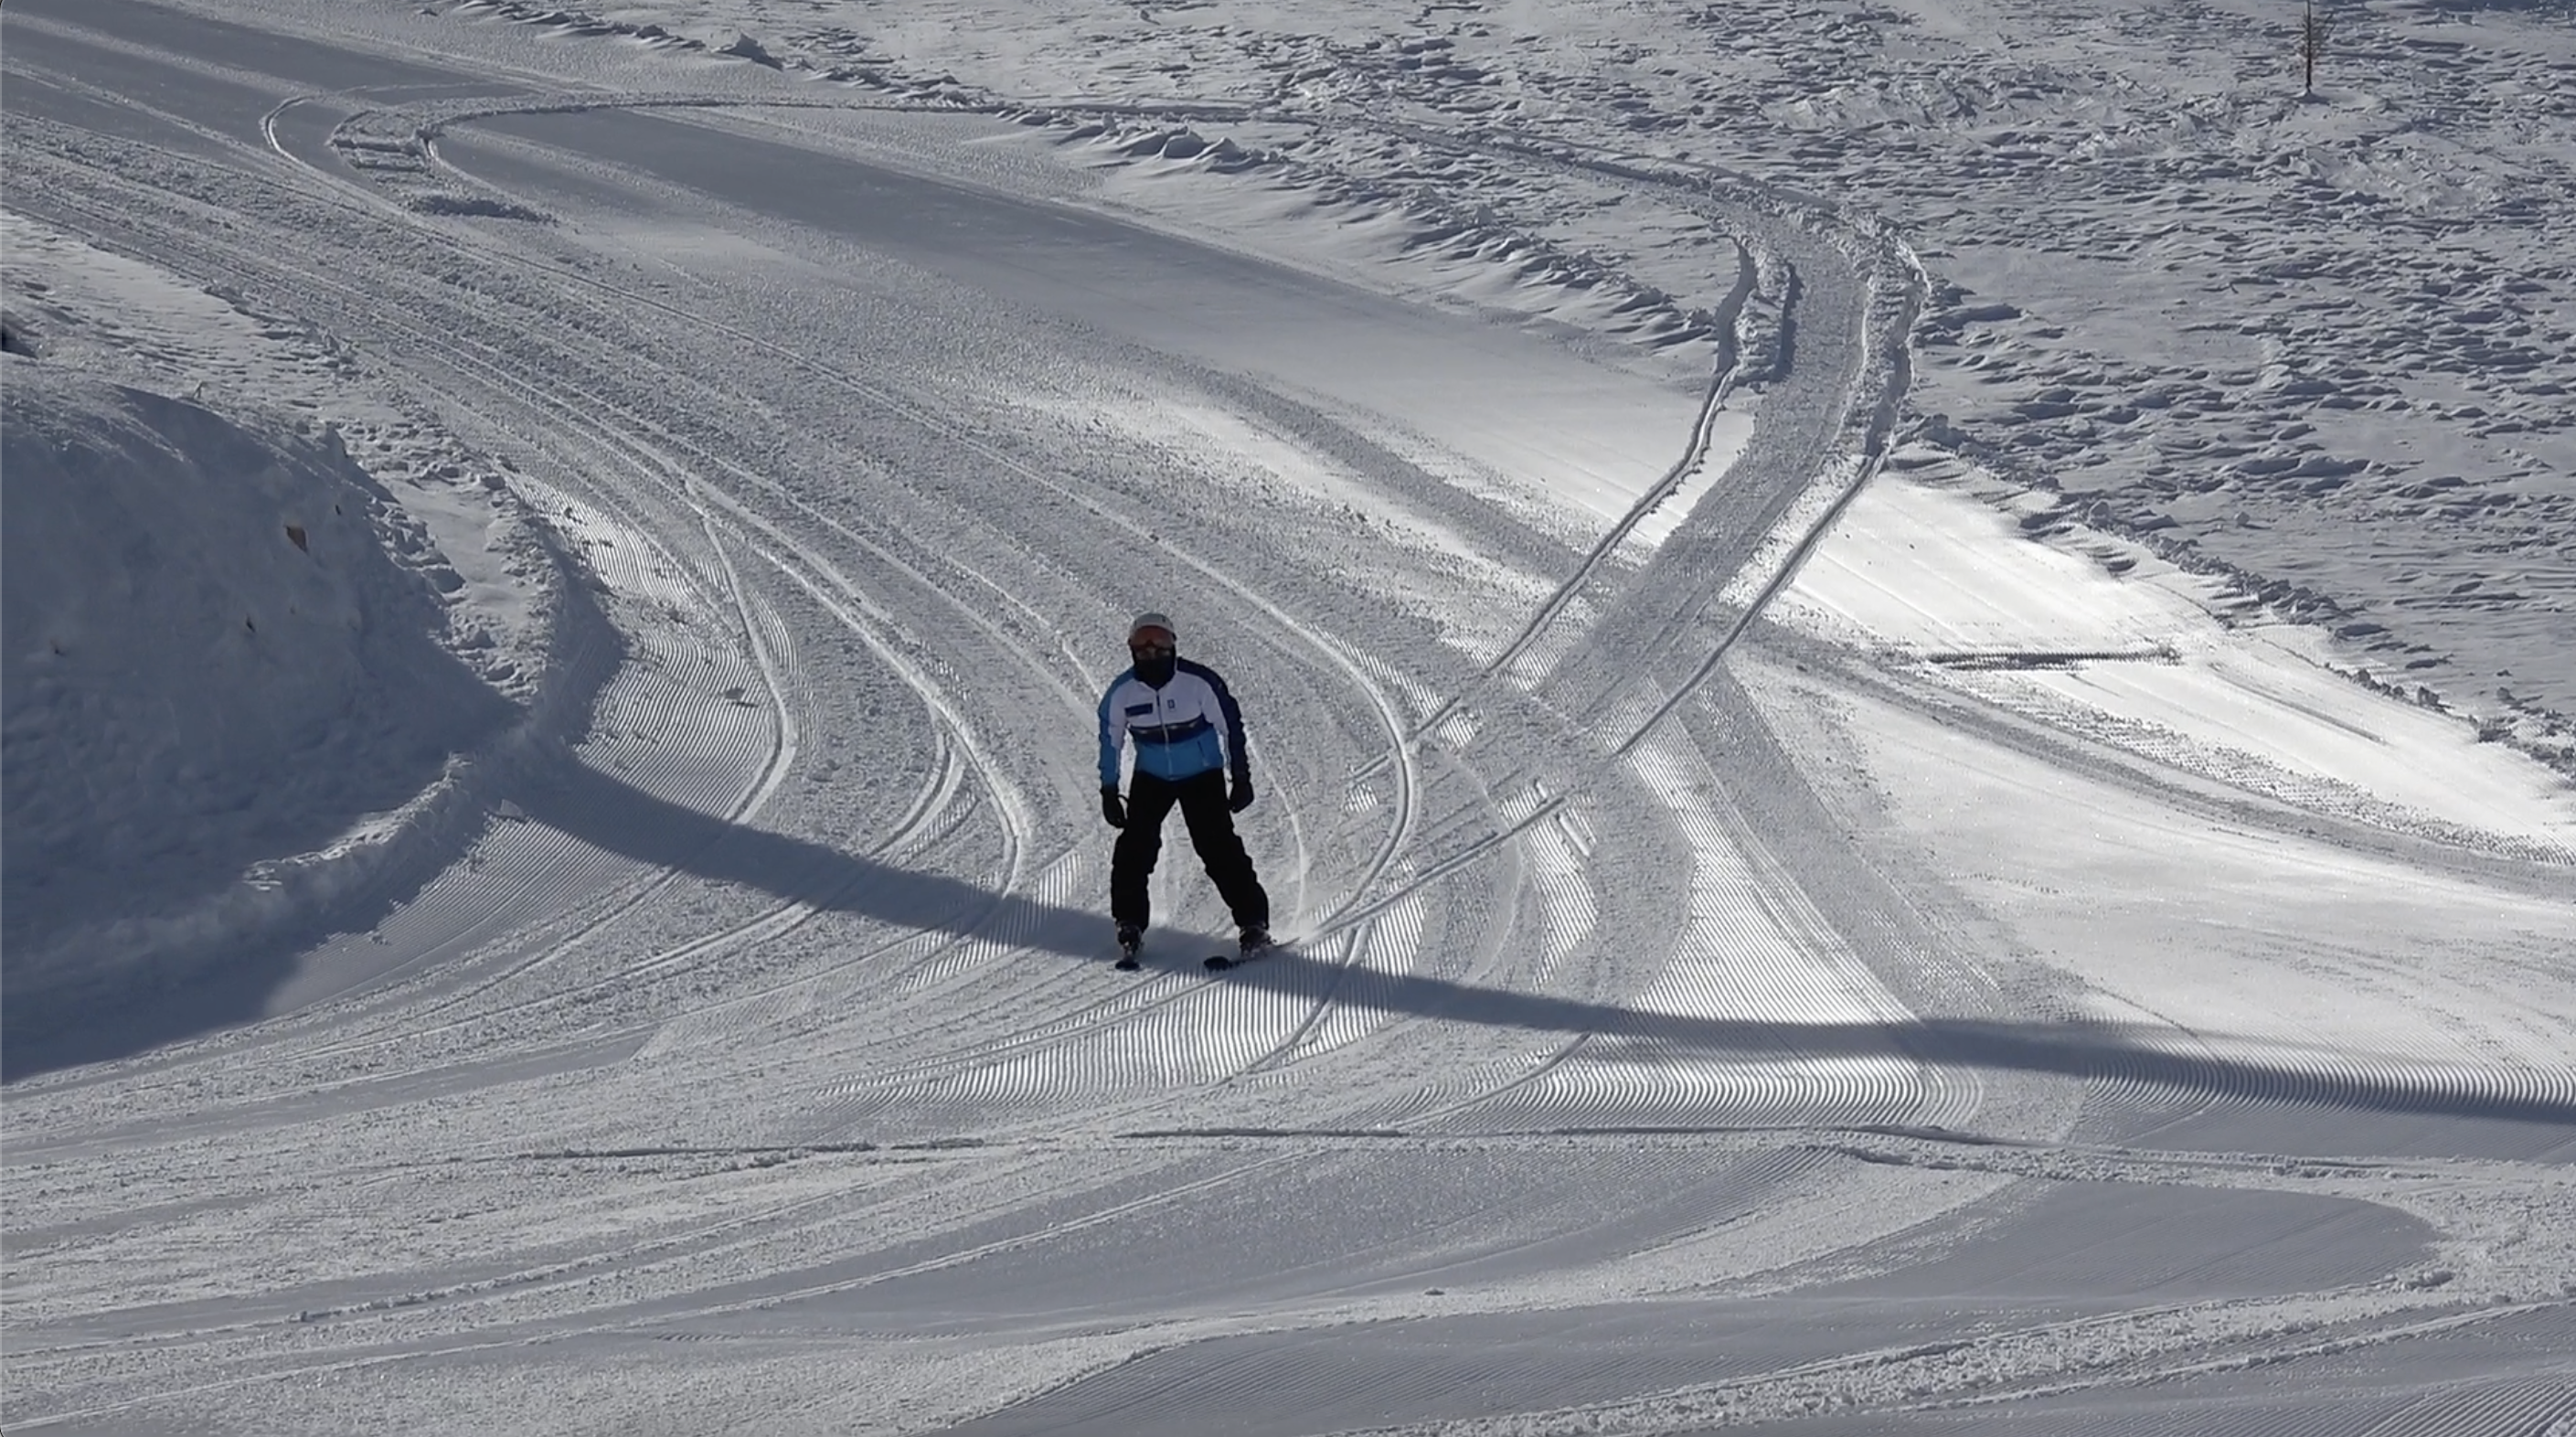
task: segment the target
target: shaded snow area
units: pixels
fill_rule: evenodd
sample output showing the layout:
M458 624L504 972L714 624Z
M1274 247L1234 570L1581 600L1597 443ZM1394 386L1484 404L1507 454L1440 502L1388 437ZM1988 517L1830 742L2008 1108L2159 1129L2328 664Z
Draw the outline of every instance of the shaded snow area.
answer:
M168 920L221 928L241 921L238 912L184 913L258 861L308 853L342 838L355 818L398 808L501 720L504 704L432 641L441 621L433 587L391 560L374 523L392 506L341 449L247 431L196 405L11 361L6 396L7 945L13 1009L40 988L75 978L130 982L113 924L159 920L165 897L184 910Z
M470 767L518 730L543 665L553 561L522 505L495 486L442 495L415 488L405 462L378 466L415 496L413 508L353 457L332 413L358 433L408 434L401 420L365 404L312 337L244 313L237 305L13 215L8 225L5 481L6 1003L12 1068L67 1042L75 1052L175 989L182 1005L240 1005L243 973L266 975L276 950L384 884L452 854Z
M2553 5L2341 3L2309 97L2283 8L2055 0L1783 4L639 0L585 11L506 0L13 0L0 15L5 895L0 895L0 1428L77 1434L1204 1434L2561 1434L2576 1420L2576 88L2576 33ZM1237 820L1282 945L1220 973L1235 928L1172 822L1138 971L1113 968L1095 708L1147 608L1241 700L1257 799Z

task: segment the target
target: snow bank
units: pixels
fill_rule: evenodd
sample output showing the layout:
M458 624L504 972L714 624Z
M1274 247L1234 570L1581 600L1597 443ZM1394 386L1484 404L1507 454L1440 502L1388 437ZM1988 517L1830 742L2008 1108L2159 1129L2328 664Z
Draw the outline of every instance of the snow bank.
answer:
M438 591L460 584L416 523L345 453L336 434L247 429L201 406L14 357L6 359L0 478L5 480L5 669L5 992L13 1007L34 993L133 977L146 963L167 966L258 921L264 892L309 902L313 859L379 838L465 752L495 736L518 711L437 642L447 622ZM278 864L303 864L309 881L289 883Z

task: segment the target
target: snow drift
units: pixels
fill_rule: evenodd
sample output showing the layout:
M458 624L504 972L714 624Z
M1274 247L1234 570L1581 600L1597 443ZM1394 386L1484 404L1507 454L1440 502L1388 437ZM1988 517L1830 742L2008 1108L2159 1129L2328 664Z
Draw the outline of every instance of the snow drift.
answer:
M277 905L283 864L364 844L443 775L453 756L491 738L516 711L436 642L447 621L436 590L456 580L416 526L343 450L336 434L248 429L195 404L13 358L7 362L5 445L5 983L13 1028L28 1020L27 1000L131 980L146 966L174 979Z

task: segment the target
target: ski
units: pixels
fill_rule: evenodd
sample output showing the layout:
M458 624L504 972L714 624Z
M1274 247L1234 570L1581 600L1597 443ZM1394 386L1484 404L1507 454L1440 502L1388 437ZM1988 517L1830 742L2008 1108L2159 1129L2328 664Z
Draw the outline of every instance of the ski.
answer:
M1235 954L1216 953L1203 960L1203 966L1210 972L1221 972L1242 966L1274 951L1276 944L1261 946Z

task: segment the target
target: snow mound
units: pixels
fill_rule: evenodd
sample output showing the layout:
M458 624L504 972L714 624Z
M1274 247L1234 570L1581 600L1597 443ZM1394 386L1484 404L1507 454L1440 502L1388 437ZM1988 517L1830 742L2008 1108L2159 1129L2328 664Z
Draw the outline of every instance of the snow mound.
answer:
M774 58L757 38L742 31L728 28L718 31L706 44L711 53L745 59L774 69L780 67L780 62Z
M434 566L397 561L428 547L421 529L345 452L335 431L252 430L193 403L9 358L0 451L5 608L0 693L5 695L5 989L13 1009L32 994L134 978L141 965L242 935L263 888L296 887L298 902L314 898L310 878L288 885L278 872L379 836L443 777L455 756L493 738L518 711L437 642L447 623Z

